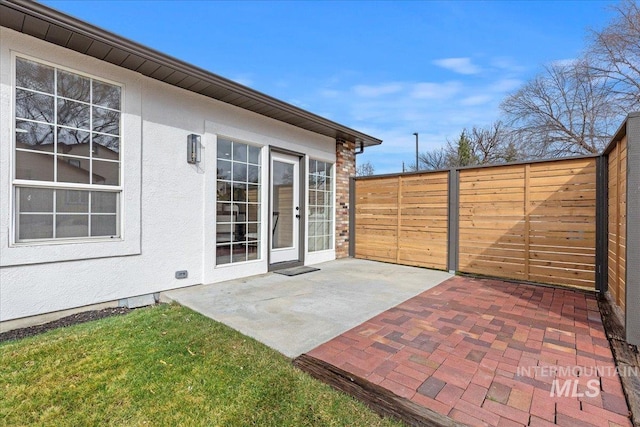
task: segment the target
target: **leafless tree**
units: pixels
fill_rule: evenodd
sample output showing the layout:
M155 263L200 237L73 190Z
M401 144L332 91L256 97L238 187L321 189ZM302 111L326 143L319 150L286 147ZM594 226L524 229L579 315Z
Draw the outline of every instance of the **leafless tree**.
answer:
M604 30L592 32L592 41L588 49L587 54L593 74L610 80L609 89L618 103L618 107L626 113L640 108L640 8L634 0L624 0L615 6L616 16Z
M428 151L419 153L419 161L421 170L439 170L449 168L449 161L447 152L444 147Z
M522 157L519 152L518 147L512 139L512 132L506 128L502 122L498 121L486 127L473 126L470 131L465 128L456 141L448 141L444 147L421 153L419 157L422 170L436 170L462 166L506 163L518 160Z
M528 158L557 157L581 154L597 153L604 147L620 118L620 112L612 104L609 78L595 73L587 60L578 60L568 64L555 64L545 67L541 73L503 101L501 107L514 133L513 139L521 141L519 148Z
M375 169L371 162L367 161L362 164L357 166L356 169L356 176L369 176L374 175L375 171Z

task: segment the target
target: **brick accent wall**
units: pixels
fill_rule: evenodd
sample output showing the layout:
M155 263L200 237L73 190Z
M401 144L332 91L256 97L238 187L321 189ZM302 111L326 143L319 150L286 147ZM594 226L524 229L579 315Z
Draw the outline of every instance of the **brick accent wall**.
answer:
M350 178L355 176L356 167L355 160L355 143L341 140L336 140L336 163L335 167L336 173L336 200L335 223L335 230L336 258L343 258L348 257L349 253L349 186Z

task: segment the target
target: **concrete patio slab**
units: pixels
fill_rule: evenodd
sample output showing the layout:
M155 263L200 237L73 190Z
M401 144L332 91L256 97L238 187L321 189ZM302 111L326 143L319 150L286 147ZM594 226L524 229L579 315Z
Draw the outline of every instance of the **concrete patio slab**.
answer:
M289 277L272 273L220 283L197 286L165 292L162 297L175 301L254 338L292 358L310 350L394 306L441 283L452 276L446 272L354 259L342 259L316 265L320 271Z

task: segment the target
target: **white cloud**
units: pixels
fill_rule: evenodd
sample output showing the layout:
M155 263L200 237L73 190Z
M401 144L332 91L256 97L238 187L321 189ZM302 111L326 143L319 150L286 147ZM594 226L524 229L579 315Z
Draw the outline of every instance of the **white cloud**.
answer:
M514 73L518 73L525 72L526 68L516 63L512 58L506 57L495 57L490 60L490 66L498 69L502 71L506 71Z
M504 78L494 82L488 86L488 90L492 92L499 93L511 92L512 91L519 88L523 83L521 80L512 78Z
M436 83L431 82L423 83L418 83L414 85L413 90L411 94L413 98L422 99L445 100L452 97L461 91L463 86L460 82L450 81L452 82Z
M402 91L402 85L397 83L384 83L379 85L358 85L353 88L353 90L358 96L365 97L376 97L393 94Z
M472 63L470 58L466 57L457 57L455 58L445 58L432 61L436 65L454 72L460 74L467 75L478 74L481 70L479 67Z
M489 95L473 95L475 96L470 96L462 99L460 102L461 105L466 106L476 106L486 104L491 101L494 97L493 97Z

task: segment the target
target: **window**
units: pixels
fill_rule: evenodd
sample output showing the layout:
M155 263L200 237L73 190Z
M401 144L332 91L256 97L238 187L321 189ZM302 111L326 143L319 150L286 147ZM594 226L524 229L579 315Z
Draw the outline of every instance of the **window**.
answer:
M309 213L308 250L311 252L331 249L333 246L333 215L332 164L310 159L309 162Z
M261 188L260 149L249 145L223 139L218 139L217 150L217 170L216 263L218 265L255 260L260 258L260 194Z
M120 177L121 101L121 87L41 63L17 57L16 61L15 90L15 171L14 180L16 215L15 225L17 242L66 239L119 237L119 209L122 186Z

